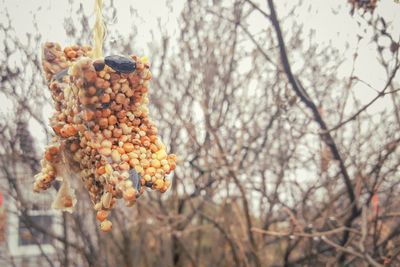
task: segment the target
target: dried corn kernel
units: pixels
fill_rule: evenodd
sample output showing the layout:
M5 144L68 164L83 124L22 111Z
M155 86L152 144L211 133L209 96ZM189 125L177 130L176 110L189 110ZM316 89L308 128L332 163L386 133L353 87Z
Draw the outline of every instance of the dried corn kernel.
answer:
M99 210L96 215L97 220L101 221L101 222L105 220L106 219L107 219L109 212L104 210Z
M101 222L100 229L104 232L110 232L112 228L112 222L108 220L105 220Z

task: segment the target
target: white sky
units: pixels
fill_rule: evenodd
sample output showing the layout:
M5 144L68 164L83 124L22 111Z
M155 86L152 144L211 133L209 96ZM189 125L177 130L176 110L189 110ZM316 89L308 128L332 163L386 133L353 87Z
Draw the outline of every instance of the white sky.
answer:
M139 0L116 0L117 16L115 20L111 22L106 21L108 30L111 32L117 28L120 33L129 32L131 24L135 24L138 28L138 33L136 47L141 50L136 52L147 54L150 58L148 44L151 40L150 30L157 32L158 19L160 18L165 29L172 37L176 32L180 11L183 6L184 0L149 0L145 1ZM349 15L350 8L345 0L306 0L299 21L304 23L306 30L315 29L316 41L324 45L330 44L344 51L346 42L353 46L356 42L356 33L361 31L357 24L357 20ZM70 15L70 2L65 0L5 0L0 6L4 4L9 12L16 31L24 41L25 33L35 30L32 23L35 13L37 19L38 27L42 35L42 40L56 41L64 45L71 44L73 40L68 39L63 28L64 18ZM360 43L359 58L356 67L357 75L379 90L385 82L382 70L376 66L376 58L375 48L366 41ZM400 5L391 0L381 0L378 4L377 12L385 17L386 21L393 21L394 31L400 37ZM376 92L363 86L354 89L361 101L365 103L375 96ZM265 18L258 16L253 16L249 22L252 29L264 29L267 24ZM338 75L349 75L351 66L351 54L355 50L350 47L347 55L349 60ZM284 9L290 8L291 1L280 1L275 1L278 8L278 15L285 14ZM371 112L378 111L390 102L387 98L378 101L368 110ZM92 14L94 4L93 0L81 1L87 14ZM9 106L6 99L0 98L0 112ZM138 16L132 16L129 11L130 4L137 10ZM260 6L267 10L266 1L260 0ZM310 13L306 12L309 4L311 6ZM92 26L95 18L92 17L91 24ZM41 137L45 144L45 136ZM51 112L50 108L45 113ZM108 4L108 0L103 1ZM0 21L4 20L0 16Z
M177 18L183 6L184 1L170 1L156 0L146 1L136 0L132 1L126 0L115 0L115 5L117 9L117 16L114 21L105 21L109 32L111 32L115 29L122 33L129 32L132 23L141 29L138 33L139 47L146 50L147 42L151 41L151 36L148 30L156 30L157 26L157 19L162 18L163 24L168 31L172 31L177 24L170 18ZM21 38L23 38L25 32L33 31L34 28L32 24L33 14L36 14L37 21L43 40L56 41L62 44L70 44L74 40L69 40L66 35L63 24L64 18L70 16L70 3L66 0L38 0L34 1L18 0L5 0L5 4L13 20L13 25L18 33L21 33ZM86 14L93 14L94 0L86 0L84 1L74 1L74 9L75 11L78 3L82 3ZM137 10L138 17L133 17L130 13L130 6ZM170 14L166 2L171 2L172 9ZM94 15L89 23L94 24ZM103 0L105 4L109 4L110 0Z

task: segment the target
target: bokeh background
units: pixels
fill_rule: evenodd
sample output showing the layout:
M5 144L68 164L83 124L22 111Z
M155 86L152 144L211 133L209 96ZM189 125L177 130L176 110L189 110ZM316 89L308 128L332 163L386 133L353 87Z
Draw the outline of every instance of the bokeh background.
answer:
M99 232L92 205L80 181L74 183L79 201L73 213L62 213L49 209L57 190L51 187L45 194L32 193L33 176L39 169L44 147L53 134L47 120L52 112L52 101L41 70L41 45L46 41L59 42L62 46L92 44L93 12L94 1L39 1L1 0L0 8L0 266L328 266L400 266L400 174L400 91L399 73L400 4L395 0L279 1L236 0L138 1L104 1L103 15L107 27L104 48L104 55L132 53L149 56L153 78L150 88L150 113L168 150L178 155L179 163L172 176L172 186L166 193L146 192L131 209L121 205L112 212L113 231L107 234Z

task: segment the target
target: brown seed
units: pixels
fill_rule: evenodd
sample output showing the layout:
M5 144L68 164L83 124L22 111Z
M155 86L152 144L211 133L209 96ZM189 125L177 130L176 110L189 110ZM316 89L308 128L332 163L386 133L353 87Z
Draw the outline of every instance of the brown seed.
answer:
M78 131L71 125L69 124L65 124L67 125L64 125L62 129L60 131L62 137L66 138L71 137L77 134Z
M112 113L113 112L109 109L104 109L100 112L102 112L102 117L104 118L108 118Z
M72 152L76 152L78 150L79 146L77 143L71 143L70 146L70 151Z
M103 88L106 89L110 87L110 82L109 81L105 81L103 84Z
M73 117L70 115L67 116L67 121L68 123L72 123L73 121Z
M104 89L105 88L104 86L104 82L105 80L101 78L97 78L95 81L95 86L98 88Z
M166 192L168 188L165 186L164 186L159 190L161 193L165 193Z
M84 77L86 81L92 83L96 81L97 76L95 71L91 70L88 70L84 72Z
M128 78L130 82L132 87L137 87L135 86L139 85L140 81L140 77L136 76L138 75L132 74L128 76Z
M150 142L150 138L147 136L142 136L140 139L140 140L142 143L142 144L146 142Z
M99 101L99 100L98 96L94 96L90 98L90 104L95 105L93 104L97 104Z
M109 103L111 99L109 94L105 94L101 96L101 102L104 103Z
M92 86L91 86L87 89L87 93L92 96L96 94L97 90L96 87Z
M95 113L95 117L97 118L101 118L102 117L102 113L101 110L96 110Z
M121 137L123 132L122 133L122 129L116 128L115 128L112 133L113 133L113 137L117 138Z
M140 119L135 119L132 121L133 125L137 126L140 125L141 121Z
M141 89L141 93L144 94L148 92L148 88L144 86L142 86Z
M128 97L132 97L134 93L133 94L133 90L129 89L125 92L125 95Z
M90 129L95 133L99 132L100 128L99 125L92 125L94 126Z
M71 50L66 53L67 57L71 58L75 58L77 55L77 53L75 51Z
M83 124L79 124L78 126L77 124L77 128L79 132L84 132L86 128Z
M121 119L125 117L126 117L126 113L128 113L124 110L122 110L118 112L117 115L118 118Z
M73 206L73 202L71 197L69 196L65 196L64 195L63 200L64 207L69 208Z
M121 93L119 93L118 95L117 93L116 100L115 98L116 103L120 104L124 103L125 99L125 95Z
M79 100L82 105L88 105L90 100L88 97L82 96L84 97L79 97Z
M128 117L124 117L119 119L120 123L124 123L128 122Z
M134 145L131 143L125 143L123 146L124 151L127 153L132 152L134 149Z
M113 92L116 92L120 90L121 86L122 85L118 83L114 83L116 84L113 84L112 88Z
M121 147L116 147L116 148L121 155L124 154L125 154L125 152L123 148Z
M116 73L112 73L110 76L110 80L113 82L114 81L116 81L120 79L120 75Z
M124 83L123 85L122 83L121 92L124 93L126 93L129 89L130 91L130 87L128 83Z
M160 149L154 144L150 144L150 148L151 152L155 153L156 152Z
M117 123L117 119L116 116L112 115L108 118L108 124L111 125L115 125Z
M113 134L110 130L106 129L104 129L103 132L104 137L109 138L111 138Z
M96 173L97 171L97 174L101 175L105 173L106 171L105 172L105 167L103 166L99 166L101 167L97 168Z
M144 68L144 63L140 61L138 61L136 65L136 69L139 70L143 70Z
M114 102L111 104L111 109L114 111L118 112L118 111L122 110L123 106L124 105L119 104L119 105Z
M100 118L98 122L98 124L101 128L105 128L108 127L108 119L106 118Z
M91 140L93 138L93 134L89 131L85 131L84 133L84 137L88 140Z
M59 147L53 146L52 146L48 148L48 152L53 155L58 154L60 151Z

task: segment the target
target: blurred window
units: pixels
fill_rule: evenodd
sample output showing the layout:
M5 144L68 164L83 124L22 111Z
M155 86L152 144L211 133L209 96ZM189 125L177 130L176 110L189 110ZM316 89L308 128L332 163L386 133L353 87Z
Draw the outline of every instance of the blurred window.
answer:
M48 244L52 244L52 240L49 236L38 230L34 227L29 227L31 221L33 225L38 225L46 229L52 229L53 219L53 215L41 214L35 215L28 215L27 222L25 222L19 217L18 238L18 246L34 245L39 244L43 245Z
M62 232L61 219L61 213L53 210L50 208L51 202L54 197L54 192L50 191L43 194L34 194L32 191L31 181L27 181L25 186L21 186L21 190L24 195L27 206L27 210L26 215L23 215L20 207L21 203L16 203L15 200L9 201L9 204L7 216L7 241L10 254L14 256L32 256L39 255L43 253L50 254L55 252L55 249L58 244L51 236L44 232L47 231L61 237Z
M19 211L9 213L8 228L7 238L11 255L18 256L29 256L42 254L42 250L45 254L50 254L55 252L56 241L49 235L43 231L47 231L56 235L60 236L62 231L60 214L50 209L29 209L26 216L23 216Z

